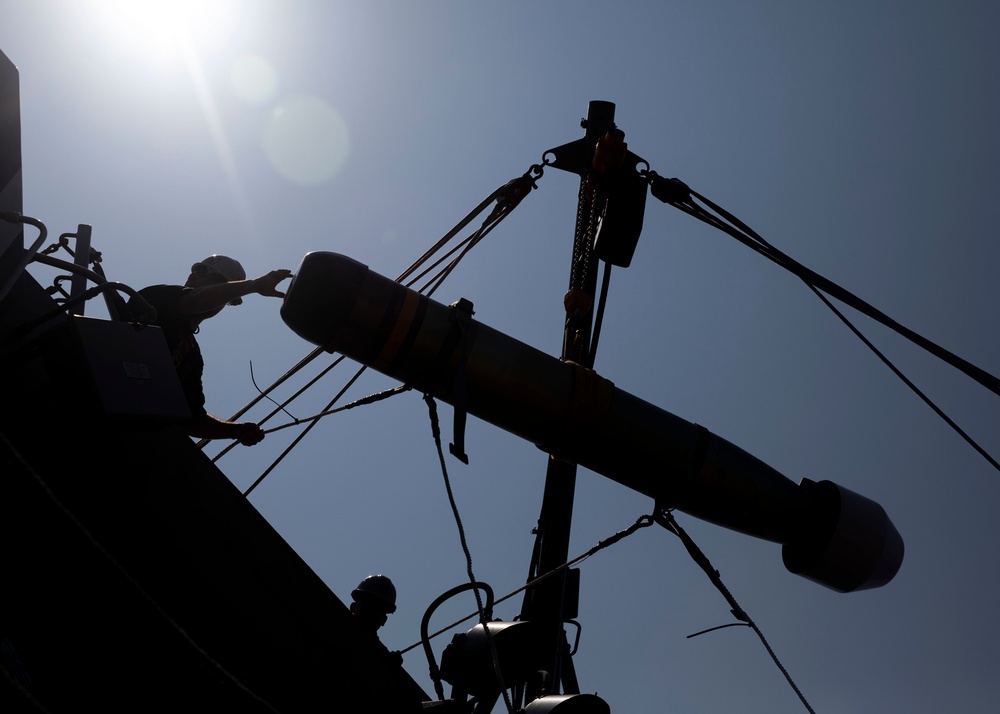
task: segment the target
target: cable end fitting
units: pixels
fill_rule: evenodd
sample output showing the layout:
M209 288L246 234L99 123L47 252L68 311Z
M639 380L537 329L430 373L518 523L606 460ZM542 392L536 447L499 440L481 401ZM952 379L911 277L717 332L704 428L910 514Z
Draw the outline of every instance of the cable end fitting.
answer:
M650 192L656 198L665 203L671 204L683 202L690 199L690 190L688 186L677 178L671 178L667 179L659 176L654 172L650 172Z

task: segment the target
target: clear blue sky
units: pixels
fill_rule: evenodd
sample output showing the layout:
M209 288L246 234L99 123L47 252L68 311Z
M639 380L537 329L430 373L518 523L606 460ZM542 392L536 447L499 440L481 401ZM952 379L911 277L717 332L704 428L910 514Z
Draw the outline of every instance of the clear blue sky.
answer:
M992 204L1000 191L998 4L986 2L393 2L275 0L205 3L220 15L200 17L184 44L162 35L172 16L150 23L133 9L186 3L8 0L0 10L0 47L20 69L25 209L57 235L89 223L109 278L134 286L183 281L192 262L216 252L236 256L252 275L297 264L309 250L340 251L393 278L499 185L525 172L546 150L577 139L590 100L614 101L629 147L662 176L676 176L746 221L773 244L915 330L990 372L1000 372L1000 344L995 330L1000 242ZM1000 701L997 617L1000 475L895 378L797 279L724 235L651 199L633 266L614 273L596 369L617 386L728 439L793 479L833 480L883 504L907 543L899 576L883 589L842 595L785 572L778 547L678 514L746 611L754 618L817 713L983 711ZM361 577L379 571L395 579L401 603L381 635L392 650L416 643L422 612L437 595L467 578L422 399L412 393L324 420L249 497L254 505L343 600ZM581 641L575 664L583 691L598 692L616 712L796 712L805 711L750 630L732 628L688 640L687 634L732 621L727 604L670 534L658 528L644 530L582 564ZM553 355L559 354L578 180L549 169L538 188L434 295L444 303L468 297L479 320ZM544 481L544 453L474 418L466 433L471 465L447 462L479 577L503 595L524 583ZM280 322L278 301L253 296L203 326L209 409L226 418L255 396L249 365L263 387L312 350ZM865 317L847 311L872 340L995 457L1000 456L1000 398ZM579 478L571 553L581 553L650 510L649 499L584 470ZM219 466L239 489L247 488L289 445L297 430L286 429L219 459ZM318 412L355 370L344 365L288 408L297 418ZM404 667L431 693L420 648L407 653ZM394 385L370 374L347 393L351 400ZM438 612L440 626L473 609L472 596ZM497 609L502 618L517 614L517 597ZM452 409L439 405L447 433Z

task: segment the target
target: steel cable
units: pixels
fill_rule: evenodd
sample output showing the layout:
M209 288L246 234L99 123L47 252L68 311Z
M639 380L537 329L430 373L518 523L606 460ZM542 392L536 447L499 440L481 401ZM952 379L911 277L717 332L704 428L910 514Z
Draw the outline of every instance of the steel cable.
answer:
M840 301L882 324L964 373L994 393L1000 396L1000 379L963 359L899 323L841 286L807 268L773 246L739 219L676 179L665 179L652 172L648 172L653 196L726 233L748 247L799 277L843 323L912 391L996 469L1000 471L1000 464L910 380L854 325L825 298L824 293ZM714 215L698 204L694 199L702 202L719 215Z

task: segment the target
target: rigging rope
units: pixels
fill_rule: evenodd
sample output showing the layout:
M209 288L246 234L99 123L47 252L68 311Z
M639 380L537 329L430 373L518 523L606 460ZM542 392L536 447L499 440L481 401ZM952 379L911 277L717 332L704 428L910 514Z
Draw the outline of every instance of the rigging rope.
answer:
M347 358L341 355L326 367L317 375L282 403L276 403L276 407L260 421L258 425L263 425L280 411L285 411L285 406L316 384L320 379ZM232 441L211 460L215 462L235 447L240 442ZM252 402L255 404L264 398L274 401L267 393L279 383L275 383L265 391L258 390L261 394ZM236 420L245 410L250 408L249 405L229 420ZM306 362L305 360L299 363L302 367ZM317 350L315 354L323 350ZM286 373L286 377L291 375Z
M279 456L243 494L244 496L248 496L284 458L308 433L319 422L318 418L314 418L308 425ZM329 410L332 406L357 380L365 372L366 367L362 367L334 397L325 407L324 411Z
M605 313L610 281L610 277L612 265L605 261L601 286L592 334L591 343L585 366L592 370L594 366L595 360Z
M1000 472L1000 464L966 432L955 422L934 402L908 378L879 350L861 333L859 329L844 316L815 286L809 285L809 287L817 296L890 370L976 451L996 469Z
M244 496L249 495L274 468L321 418L360 406L374 403L403 392L408 391L409 387L403 385L364 397L341 407L331 409L332 404L352 385L363 372L363 367L327 406L325 410L313 416L301 419L297 419L292 422L268 430L264 433L269 433L305 423L310 422L308 427L250 487L244 492Z
M474 247L517 207L532 189L537 188L536 180L543 175L545 162L541 164L534 164L521 176L509 181L494 191L452 229L397 277L395 281L401 283L415 272L493 202L497 204L478 229L425 271L405 285L409 286L464 246L464 250L417 292L427 291L428 296L436 290L467 254ZM363 366L346 386L328 403L320 414L300 422L309 421L308 425L251 486L243 494L248 495L306 435L318 422L319 417L332 413L331 408L367 368ZM229 420L236 420L276 388L318 356L324 349L316 348L283 376L268 387ZM343 360L342 355L291 397L282 402L257 425L262 425L311 387L323 376ZM216 461L235 447L237 442L233 441L212 459ZM201 440L197 445L202 448L208 440Z
M588 558L603 549L615 544L640 529L652 525L654 521L652 515L643 515L630 526L603 540L586 552L530 580L523 585L503 596L494 600L494 606L501 603ZM440 629L427 637L432 639L477 616L478 612L468 615ZM402 650L401 655L421 645L421 642L417 642Z
M653 515L641 515L632 525L599 542L586 552L540 575L505 595L494 600L494 606L585 560L600 551L617 543L639 530L656 523L680 538L690 556L703 570L730 605L732 614L740 621L701 631L688 636L690 638L720 629L735 626L746 626L753 630L765 648L772 660L808 711L815 714L813 709L782 663L759 627L738 603L722 581L720 575L697 545L677 522L669 510L657 508ZM427 636L428 641L479 615L478 611L455 621ZM417 641L399 652L403 654L422 645Z
M676 521L669 509L658 509L653 519L667 530L679 537L691 557L703 570L730 605L732 614L741 622L736 624L744 624L752 629L758 637L775 664L781 672L800 700L810 714L815 714L813 709L784 666L780 661L760 629L756 624L739 605L722 581L718 572L697 545Z
M461 517L454 496L447 470L441 439L440 427L435 400L430 394L425 394L424 399L428 406L432 432L439 458L448 499L457 525L461 544L466 560L467 572L476 600L479 619L490 648L496 679L503 696L509 714L514 714L514 709L505 685L498 656L492 634L488 627L488 622L480 592L476 586L478 582L473 571L472 558Z
M374 403L409 390L411 388L406 385L399 385L399 386L391 388L363 397L348 404L335 408L326 410L309 417L299 419L295 419L291 422L266 430L267 434L275 432L310 421L317 420L323 417L342 412L360 406Z
M270 385L265 391L258 390L259 394L246 405L230 417L229 421L235 421L268 395L272 391L288 379L299 371L319 355L323 353L323 349L317 347L281 377ZM210 440L206 439L202 439L197 444L198 448L203 448ZM226 450L215 457L212 461L215 461L238 442L233 442ZM264 423L274 412L260 422ZM285 404L291 401L290 398ZM296 396L302 392L298 392Z
M964 373L994 393L1000 396L1000 379L950 352L899 323L837 284L807 268L776 248L732 214L693 190L676 178L666 179L648 170L645 174L649 181L653 196L724 232L799 277L849 329L923 401L996 469L1000 471L1000 464L992 457L920 390L841 313L821 293L826 293L891 329L920 347ZM719 216L713 215L694 200L702 201Z

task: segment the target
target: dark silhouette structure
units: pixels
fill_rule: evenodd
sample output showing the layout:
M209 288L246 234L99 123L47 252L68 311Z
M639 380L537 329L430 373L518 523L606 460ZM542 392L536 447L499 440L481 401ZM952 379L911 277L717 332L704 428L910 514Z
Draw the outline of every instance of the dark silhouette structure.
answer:
M175 423L187 407L159 327L136 328L127 322L98 320L73 314L72 300L60 305L22 268L37 254L40 239L26 245L25 224L44 232L45 227L21 216L19 111L16 67L0 52L0 388L5 397L0 415L0 533L3 585L0 594L0 712L172 712L183 711L272 712L359 711L370 707L376 691L380 712L418 712L427 695L304 562ZM102 283L83 299L103 291L129 290L69 262L59 266Z

